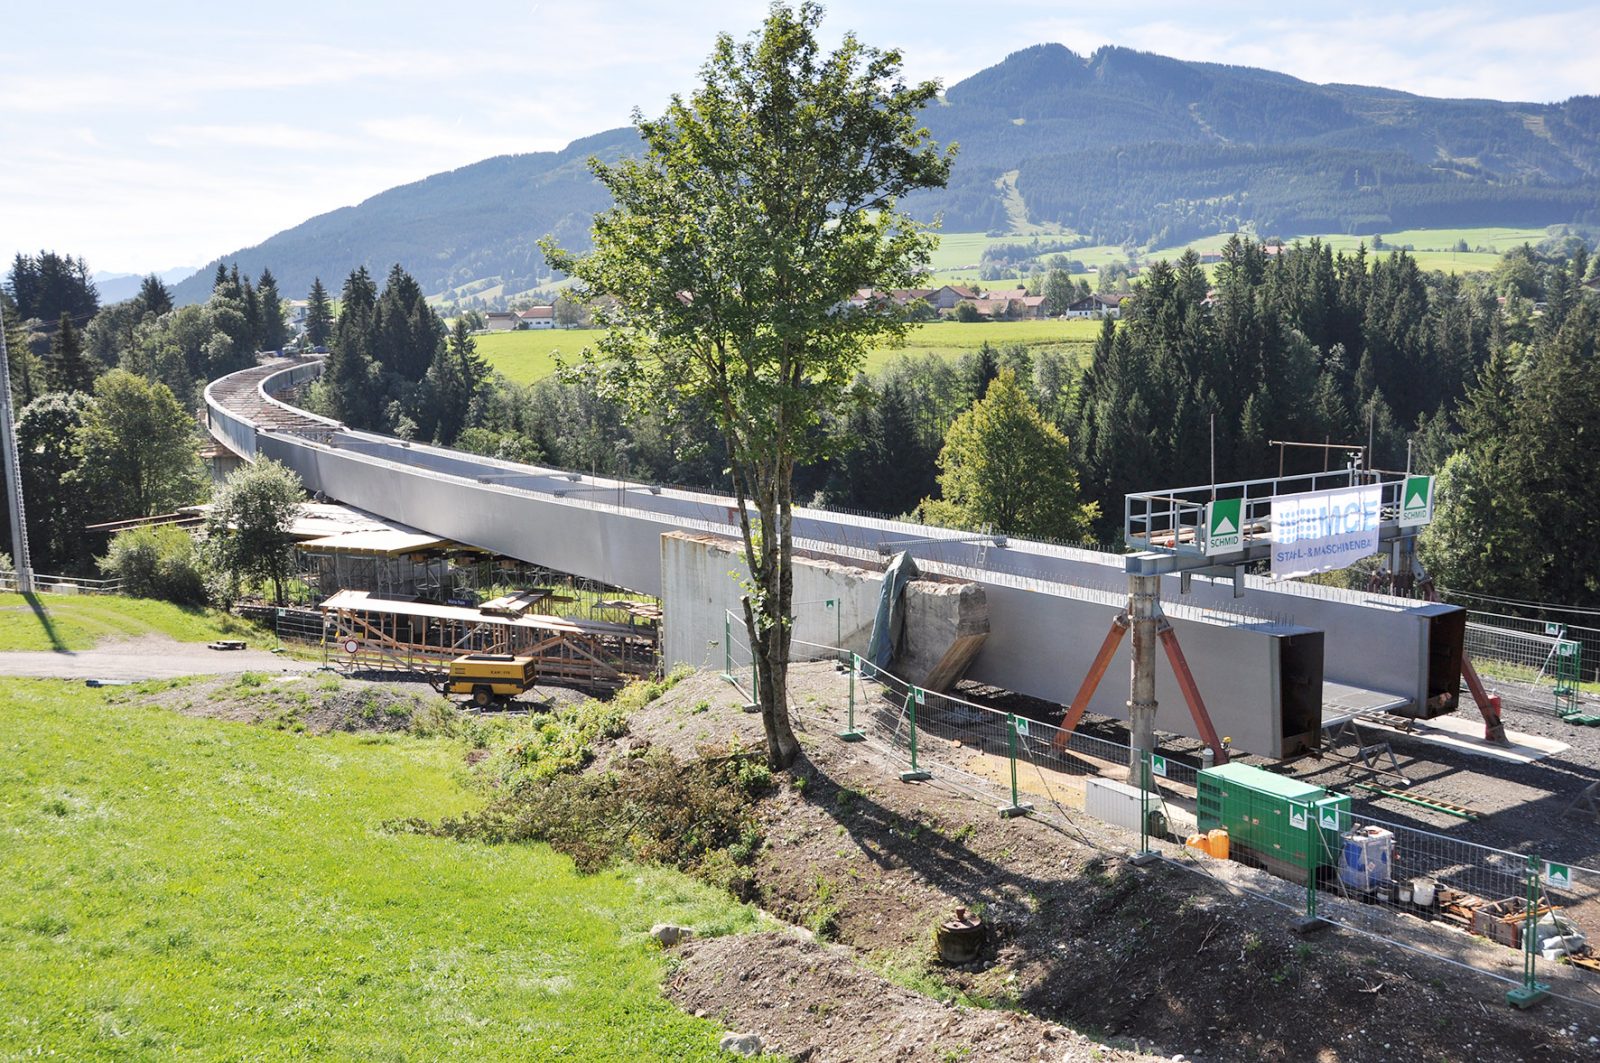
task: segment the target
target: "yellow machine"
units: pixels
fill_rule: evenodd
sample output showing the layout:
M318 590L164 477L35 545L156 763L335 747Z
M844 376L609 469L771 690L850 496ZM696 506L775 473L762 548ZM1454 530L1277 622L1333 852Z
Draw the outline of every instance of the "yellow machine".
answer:
M480 654L464 655L450 662L448 674L444 689L448 694L469 694L474 707L485 708L500 700L511 698L533 687L536 681L536 663L533 658L499 654Z

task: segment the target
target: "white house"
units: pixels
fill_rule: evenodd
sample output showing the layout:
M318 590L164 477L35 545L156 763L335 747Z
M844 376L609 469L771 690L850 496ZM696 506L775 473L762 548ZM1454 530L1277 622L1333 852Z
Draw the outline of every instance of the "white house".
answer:
M555 327L554 307L546 305L533 307L516 314L519 321L518 328L529 329L550 329Z

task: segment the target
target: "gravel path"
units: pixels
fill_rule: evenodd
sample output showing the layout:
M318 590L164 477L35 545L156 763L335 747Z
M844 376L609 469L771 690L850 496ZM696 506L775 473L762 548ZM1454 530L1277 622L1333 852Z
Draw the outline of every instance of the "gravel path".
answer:
M318 664L253 649L238 651L209 650L204 643L185 643L162 636L147 636L132 640L108 642L89 650L50 652L0 652L0 676L81 680L136 680L174 678L192 675L235 674L250 671L272 673L312 671Z

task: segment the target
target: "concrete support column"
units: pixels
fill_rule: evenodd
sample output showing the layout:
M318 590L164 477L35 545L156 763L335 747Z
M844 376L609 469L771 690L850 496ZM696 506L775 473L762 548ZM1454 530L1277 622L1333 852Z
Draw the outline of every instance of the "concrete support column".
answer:
M1155 674L1158 642L1159 594L1160 576L1129 574L1129 600L1128 611L1132 628L1132 650L1129 709L1130 731L1130 745L1135 751L1154 752L1154 724L1157 708Z

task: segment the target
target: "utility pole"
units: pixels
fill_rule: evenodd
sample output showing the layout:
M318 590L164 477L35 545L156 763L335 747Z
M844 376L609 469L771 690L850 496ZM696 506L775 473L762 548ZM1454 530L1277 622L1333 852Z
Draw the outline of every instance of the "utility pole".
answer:
M18 593L31 593L34 589L26 530L20 469L13 417L12 395L8 352L6 346L3 313L0 309L0 434L3 438L3 459L6 469L6 485L16 589Z

